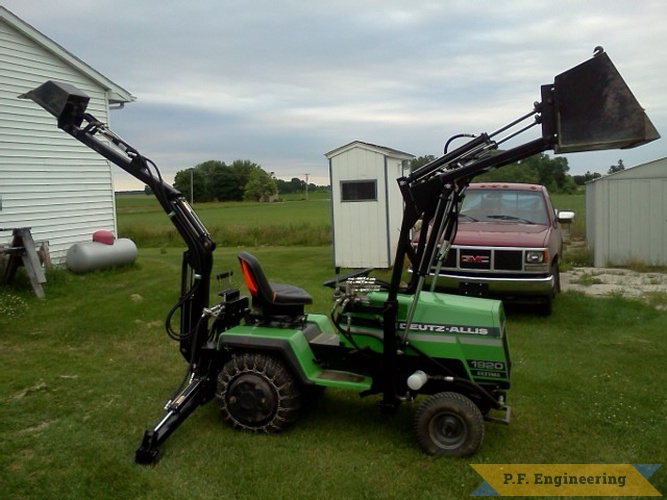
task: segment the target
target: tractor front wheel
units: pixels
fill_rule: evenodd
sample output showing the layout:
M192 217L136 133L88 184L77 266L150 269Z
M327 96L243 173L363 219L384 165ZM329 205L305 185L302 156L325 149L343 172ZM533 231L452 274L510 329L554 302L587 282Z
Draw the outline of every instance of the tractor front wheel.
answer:
M243 353L232 357L224 366L218 377L216 396L218 400L222 417L234 427L259 432L280 432L295 420L301 405L301 396L294 378L281 360L273 356L260 353Z
M450 392L443 392L432 395L422 402L415 413L414 424L414 430L421 446L428 454L466 457L475 453L480 446L484 435L484 423L482 414L478 407L468 398L458 393Z

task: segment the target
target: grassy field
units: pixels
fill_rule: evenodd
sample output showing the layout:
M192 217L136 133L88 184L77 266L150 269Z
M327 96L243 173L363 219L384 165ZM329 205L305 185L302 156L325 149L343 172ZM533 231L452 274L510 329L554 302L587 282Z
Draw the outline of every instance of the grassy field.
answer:
M511 309L507 320L513 355L513 385L508 398L514 409L511 425L486 424L486 438L478 454L467 460L428 457L421 452L410 431L414 405L406 402L394 417L381 416L373 397L361 399L354 393L332 390L307 410L293 428L280 435L256 435L232 430L221 423L215 401L197 410L162 446L164 457L154 468L135 465L132 458L144 428L152 426L161 413L163 404L182 377L185 366L176 345L163 334L162 318L177 296L180 268L180 250L165 248L141 248L137 262L129 267L78 275L59 270L49 272L45 300L33 298L24 280L0 289L0 350L3 362L0 371L0 481L4 498L119 499L244 498L379 498L424 499L467 498L482 481L469 463L664 463L667 422L665 418L667 374L661 367L667 356L667 315L639 302L612 297L596 299L569 292L558 298L550 319ZM319 284L332 273L330 247L249 248L259 257L271 279L295 283L314 295L313 311L328 311L331 290ZM216 270L238 267L235 248L219 248L216 252ZM667 491L667 471L663 465L650 482L663 493Z
M289 246L317 246L330 244L331 225L330 221L329 200L320 195L306 200L270 203L229 202L221 203L203 203L193 205L198 215L211 233L215 241L224 246L255 246L266 245ZM140 246L148 247L169 246L182 246L182 241L178 234L154 197L141 194L121 194L116 196L119 235L133 239Z

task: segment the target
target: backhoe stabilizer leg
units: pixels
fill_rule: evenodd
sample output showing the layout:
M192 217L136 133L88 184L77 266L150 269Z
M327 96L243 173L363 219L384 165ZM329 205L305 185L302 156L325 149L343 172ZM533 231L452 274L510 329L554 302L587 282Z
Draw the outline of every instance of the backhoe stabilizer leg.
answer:
M152 430L146 430L143 435L142 442L135 452L135 463L150 465L155 463L159 457L160 452L158 448L195 409L209 400L207 388L211 380L205 376L191 378L187 386L172 400L165 406L165 412L162 417Z
M150 465L155 463L159 456L160 452L157 446L157 434L153 431L146 430L143 435L141 444L135 452L135 462L139 464Z

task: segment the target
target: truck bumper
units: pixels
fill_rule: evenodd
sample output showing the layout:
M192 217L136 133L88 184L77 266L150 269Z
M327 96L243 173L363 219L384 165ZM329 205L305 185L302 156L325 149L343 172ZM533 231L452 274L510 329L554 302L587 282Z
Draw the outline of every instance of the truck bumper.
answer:
M442 272L438 278L438 287L468 295L479 296L552 296L554 288L554 276L550 275L526 278L514 276L478 276L460 275L452 273Z

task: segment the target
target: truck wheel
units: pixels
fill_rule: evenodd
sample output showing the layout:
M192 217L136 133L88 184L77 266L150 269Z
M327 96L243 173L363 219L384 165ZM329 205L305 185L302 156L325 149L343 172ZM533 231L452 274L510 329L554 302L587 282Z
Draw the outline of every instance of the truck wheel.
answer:
M259 432L280 432L296 419L301 405L300 393L294 378L281 360L267 354L253 353L245 353L239 355L235 355L223 367L218 377L216 394L220 407L222 417L234 427Z
M482 414L476 405L468 398L460 394L452 392L442 392L431 396L422 402L415 413L414 424L414 430L421 446L428 454L466 457L475 453L480 446L484 435L484 423Z

